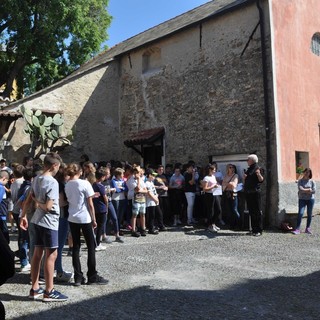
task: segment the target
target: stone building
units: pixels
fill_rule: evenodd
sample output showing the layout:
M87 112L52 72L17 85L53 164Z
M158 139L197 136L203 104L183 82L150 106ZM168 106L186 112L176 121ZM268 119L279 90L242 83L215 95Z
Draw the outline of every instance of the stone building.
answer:
M240 171L245 167L247 154L254 153L258 155L266 176L264 201L267 224L276 225L283 219L286 212L296 210L297 202L296 168L299 163L314 168L314 179L319 181L319 93L319 83L316 79L320 69L319 45L319 0L309 0L307 5L304 0L215 0L150 29L129 39L98 55L62 81L8 106L0 112L1 124L2 154L9 159L15 159L28 151L28 137L22 135L23 120L19 116L19 108L22 104L31 108L63 113L65 120L65 130L73 129L75 136L72 145L61 152L66 161L77 159L85 152L95 161L113 159L149 164L185 162L192 159L202 166L212 160L217 161L222 172L228 162L236 163Z

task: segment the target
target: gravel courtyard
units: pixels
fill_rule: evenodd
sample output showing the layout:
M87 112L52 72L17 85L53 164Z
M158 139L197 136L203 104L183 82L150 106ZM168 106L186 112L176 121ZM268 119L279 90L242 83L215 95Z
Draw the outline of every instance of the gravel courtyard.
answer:
M314 235L301 234L297 236L276 230L268 230L260 237L247 236L243 231L237 232L222 230L217 234L211 234L203 229L193 229L175 228L157 235L148 235L144 238L134 238L125 235L125 244L115 243L109 244L106 251L97 252L97 270L110 281L107 285L96 285L76 287L69 285L56 285L56 289L69 296L68 302L52 303L44 303L40 301L30 301L27 297L30 288L28 275L18 273L7 283L0 288L0 300L4 303L8 319L155 319L319 319L320 311L319 297L320 293L320 246L320 216L315 216L312 224ZM65 270L71 271L71 258L66 256L63 260ZM86 252L83 248L81 261L86 272ZM16 247L16 241L12 241L12 247Z

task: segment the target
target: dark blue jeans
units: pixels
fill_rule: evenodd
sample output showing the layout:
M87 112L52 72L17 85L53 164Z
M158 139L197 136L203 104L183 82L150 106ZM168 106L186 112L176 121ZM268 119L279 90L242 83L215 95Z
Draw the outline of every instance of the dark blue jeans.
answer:
M101 237L103 234L105 230L105 227L107 219L107 213L105 212L97 212L97 211L95 212L97 225L96 234L96 240L97 246L99 246L101 241Z
M127 199L122 199L124 200L112 200L112 203L117 214L118 224L119 230L123 219L123 218L125 215L127 208Z
M69 229L69 225L68 218L62 217L60 217L59 220L58 239L59 245L58 249L57 258L55 262L55 271L56 269L57 273L61 273L63 272L62 261L62 253L64 246L65 245Z
M107 223L107 228L106 233L109 234L110 232L110 228L108 228L108 227L110 224L110 220L112 221L113 229L114 227L114 232L117 234L119 231L119 226L118 221L117 214L113 205L112 202L109 201L108 204L108 208Z
M296 229L300 229L301 225L302 218L305 210L305 207L307 207L307 223L306 228L309 228L311 224L312 218L312 213L314 205L315 200L313 199L305 200L303 199L299 199L298 206L299 204L299 209L298 213L297 224Z

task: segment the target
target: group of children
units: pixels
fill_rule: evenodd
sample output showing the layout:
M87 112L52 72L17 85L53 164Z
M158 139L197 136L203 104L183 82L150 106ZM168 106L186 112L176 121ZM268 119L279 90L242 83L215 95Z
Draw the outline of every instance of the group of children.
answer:
M29 293L29 298L34 300L41 299L46 302L51 301L66 301L68 297L54 289L54 279L69 282L74 278L74 285L79 286L83 284L103 284L109 282L99 275L96 269L95 253L105 249L101 241L112 242L107 235L113 234L116 242L123 243L124 239L121 228L125 226L130 229L133 237L146 236L147 233L155 235L160 231L166 231L156 189L153 182L157 174L154 170L150 169L145 172L138 166L130 166L130 174L124 177L125 170L121 168L114 168L111 178L110 167L106 166L95 167L91 162L64 164L57 153L49 153L44 157L42 165L32 169L32 163L29 167L19 164L15 164L10 168L3 165L0 172L0 230L8 242L10 241L7 218L9 212L17 225L19 254L22 272L31 272L31 282L32 286ZM71 232L72 258L74 274L65 272L62 267L62 252L68 236ZM86 280L81 269L80 257L81 235L84 237L88 251L88 269ZM41 274L45 280L45 288L41 288Z

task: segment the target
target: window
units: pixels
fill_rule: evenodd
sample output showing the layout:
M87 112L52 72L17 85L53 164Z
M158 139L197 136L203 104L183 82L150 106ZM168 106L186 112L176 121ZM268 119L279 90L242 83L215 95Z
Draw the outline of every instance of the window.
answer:
M296 169L296 179L300 179L299 178L302 173L304 169L309 167L309 153L307 152L296 151L295 153Z
M312 38L311 45L311 50L315 55L320 56L320 33L318 32L314 34Z
M161 49L156 47L154 48L148 49L142 56L142 72L145 73L151 71L158 71L161 67L162 63L161 56Z

